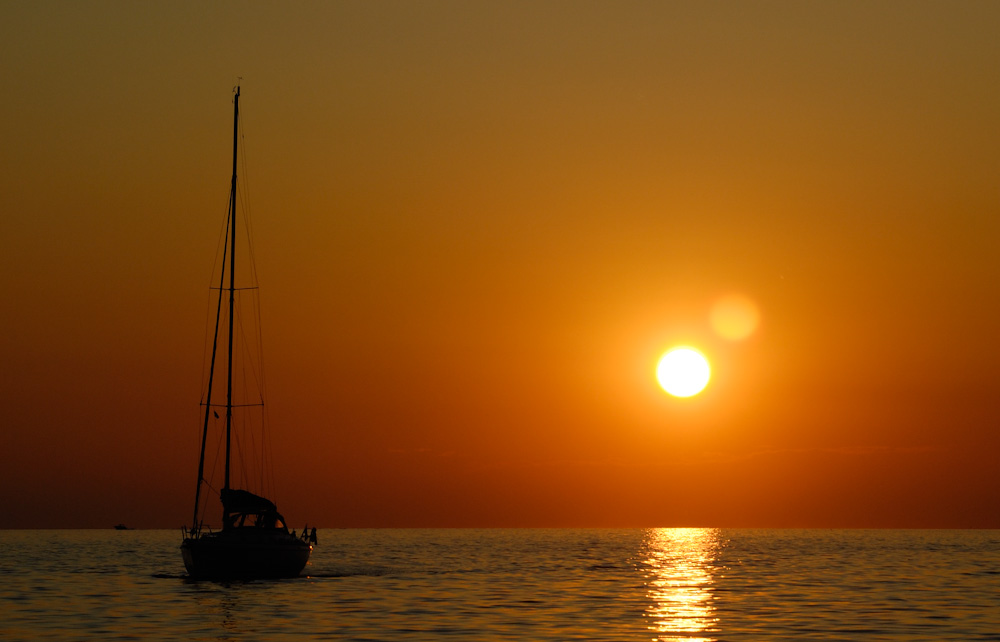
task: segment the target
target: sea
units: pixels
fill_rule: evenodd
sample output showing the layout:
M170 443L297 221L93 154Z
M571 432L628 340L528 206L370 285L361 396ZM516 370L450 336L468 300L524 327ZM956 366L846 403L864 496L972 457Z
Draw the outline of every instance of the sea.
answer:
M189 580L180 556L181 530L0 530L0 641L141 640L225 641L234 640L553 640L719 641L830 640L1000 640L1000 530L747 530L666 528L624 530L556 529L318 530L319 543L301 577L283 580L227 582Z

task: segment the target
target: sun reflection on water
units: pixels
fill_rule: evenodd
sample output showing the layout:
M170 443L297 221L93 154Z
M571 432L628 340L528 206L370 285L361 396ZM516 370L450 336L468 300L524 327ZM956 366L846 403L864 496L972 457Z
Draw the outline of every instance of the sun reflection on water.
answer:
M716 642L717 638L710 635L719 631L713 602L714 562L721 546L719 530L715 529L688 528L676 529L649 529L646 536L647 595L653 603L646 609L646 615L651 621L649 629L657 634L652 640L659 642Z

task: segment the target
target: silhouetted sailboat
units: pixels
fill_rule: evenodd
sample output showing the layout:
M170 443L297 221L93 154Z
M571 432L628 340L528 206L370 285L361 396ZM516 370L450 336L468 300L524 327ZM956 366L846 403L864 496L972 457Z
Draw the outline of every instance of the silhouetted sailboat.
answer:
M289 533L284 519L271 500L247 490L232 487L230 482L234 408L263 405L262 393L260 403L234 403L233 392L234 363L234 307L237 291L235 273L237 174L237 152L239 124L239 89L237 85L234 102L233 169L226 238L223 248L218 304L209 371L194 512L193 525L185 534L181 547L184 563L190 576L200 578L273 578L298 576L307 562L313 546ZM220 418L211 401L224 298L228 294L228 332L221 335L228 340L226 396L225 410L225 463L224 482L219 494L222 506L222 529L215 532L203 527L199 514L202 487L209 485L204 476L206 445L211 417ZM225 282L228 268L228 288Z

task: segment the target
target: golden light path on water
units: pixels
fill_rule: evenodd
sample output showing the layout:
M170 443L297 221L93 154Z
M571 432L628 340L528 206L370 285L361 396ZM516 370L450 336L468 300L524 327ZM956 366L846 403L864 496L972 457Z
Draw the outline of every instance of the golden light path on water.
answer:
M687 528L675 529L649 529L646 542L647 594L652 603L647 609L646 616L652 620L648 628L658 634L652 639L657 642L716 642L717 638L710 635L719 631L713 601L714 561L721 545L718 529Z

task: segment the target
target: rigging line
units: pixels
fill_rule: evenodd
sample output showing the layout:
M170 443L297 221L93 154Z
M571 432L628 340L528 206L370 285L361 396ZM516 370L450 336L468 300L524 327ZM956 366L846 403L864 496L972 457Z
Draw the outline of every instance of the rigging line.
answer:
M239 329L239 333L242 361L251 365L250 372L253 376L253 381L257 388L260 401L260 405L264 405L264 398L262 382L262 370L261 355L259 354L260 332L259 326L257 327L258 343L258 352L255 356L247 339L248 334L244 325L244 317L242 309L242 304L237 309L237 324ZM250 399L249 391L245 391L244 399ZM244 367L244 379L246 382L246 371ZM256 355L256 362L254 358Z
M254 478L256 472L254 464L257 455L254 441L255 425L253 417L245 414L240 420L238 436L238 447L241 460L241 466L240 475L243 481L244 488L258 494L262 494L260 482Z
M261 453L259 479L263 489L267 489L277 501L273 455L268 406L264 401L267 397L266 370L264 363L263 319L261 295L259 291L259 272L256 260L254 237L253 218L249 198L244 203L245 228L248 232L248 253L250 257L250 268L253 282L258 286L258 290L251 298L252 311L258 331L256 335L257 345L255 346L257 358L255 373L259 393L264 407L261 416L260 435L261 439L259 447Z
M258 344L257 349L259 357L260 373L261 371L260 384L262 394L266 394L265 384L266 384L264 373L266 372L264 365L263 324L261 293L257 292L253 297L253 305L258 331L257 340Z
M271 430L269 406L265 405L261 414L262 425L261 430L261 447L264 454L261 461L262 467L261 475L270 488L276 502L278 498L278 493L273 458L274 451ZM262 296L258 291L254 296L256 320L259 331L257 338L260 374L259 384L262 400L267 398L267 386L263 334Z
M275 501L278 499L277 485L273 459L274 452L271 431L269 405L265 403L261 413L261 448L262 452L261 465L261 475L262 483L269 488ZM252 297L258 330L257 339L257 348L259 375L259 380L258 384L262 402L268 398L265 358L262 306L262 296L259 291L254 293Z
M205 390L207 368L214 365L210 361L209 343L213 300L210 291L220 289L212 287L211 283L214 278L215 269L219 266L219 256L223 256L221 280L225 277L225 264L224 260L228 247L230 215L228 206L220 241L217 244L217 250L210 274L208 301L206 308L205 334L203 341L203 357L201 383L202 389ZM221 244L221 255L218 249ZM206 391L210 395L212 391Z
M253 318L257 329L255 350L257 357L257 377L256 381L262 402L267 399L266 382L265 375L266 371L264 361L263 326L261 310L261 296L259 292L255 292L251 297L251 303Z
M246 490L250 490L246 482L245 471L245 457L243 451L244 413L233 413L231 421L231 448L232 450L230 480L231 488L241 488Z
M257 425L258 413L241 416L241 451L243 459L241 473L248 487L258 486L263 495L276 486L274 482L273 457L269 448L270 432L268 428L269 413L266 403L266 392L264 388L264 369L262 363L262 333L259 328L260 312L258 293L251 293L249 301L245 300L243 296L239 297L240 305L236 307L237 325L239 338L238 351L241 392L244 399L250 399L256 396L260 399L260 404L244 404L265 406L259 416L260 421ZM256 320L258 324L256 335L258 345L254 346L250 343L247 325L248 320ZM248 317L245 309L248 304L253 306L252 311L257 313ZM259 466L259 470L254 470L251 477L251 469ZM261 438L258 444L258 431Z
M261 311L260 296L258 292L252 298L254 306L255 319L258 331L256 338L257 342L256 348L257 354L257 384L262 405L267 399L266 371L265 364L263 336L263 328ZM269 434L269 428L268 415L266 411L261 416L262 423L261 428L262 448L266 453L268 444L266 439Z
M241 335L241 345L243 358L240 365L243 375L241 379L244 398L251 399L255 391L261 400L260 406L264 404L259 358L255 362L252 347L247 340L247 333L243 331ZM250 465L259 462L260 470L254 472L261 491L265 491L267 487L267 481L264 471L266 452L264 446L263 437L265 429L263 416L261 416L259 430L261 434L261 443L258 445L256 436L259 428L252 423L258 414L254 414L248 418L245 430L244 445L250 450L250 456L245 462ZM241 308L240 319L240 328L244 331L244 317Z
M204 461L209 421L210 417L208 404L210 404L214 378L216 354L219 332L219 321L221 316L223 299L220 291L216 313L216 320L214 332L212 339L212 347L205 400L206 406L202 432L198 471L198 475L193 512L193 523L198 523L198 512L200 495L204 473ZM235 231L235 219L231 214L227 219L227 230ZM220 287L225 277L224 261L225 257L225 249L229 245L223 245L223 268L220 278ZM234 205L235 193L230 196L230 206ZM230 276L234 273L231 265ZM227 464L227 484L228 482L228 462ZM230 337L230 356L231 354L231 335ZM234 247L229 249L232 253ZM231 260L234 255L230 253ZM227 416L231 413L227 410ZM235 184L235 174L233 180Z
M211 483L211 480L215 478L216 473L218 466L223 440L223 431L217 430L218 436L216 440L216 452L214 457L212 460L212 468L208 477L202 480L205 485L217 493L217 491ZM208 505L201 505L201 512L203 516ZM218 424L218 418L215 423Z
M248 197L244 202L243 212L244 226L246 230L247 240L247 251L249 258L248 262L251 282L255 287L259 285L259 274L256 259L255 234L253 224L253 217L250 208L251 208Z
M243 197L240 202L248 244L249 264L252 283L257 284L256 262L254 248L254 233L251 213L250 178L248 157L244 131L245 123L245 116L240 121L241 155L243 178L239 186Z
M266 481L270 490L272 496L276 502L279 496L274 467L275 469L273 454L266 457L266 463L263 467L262 476ZM273 452L273 448L269 430L263 432L263 437L265 452ZM263 413L267 413L266 407Z
M273 459L273 455L274 451L271 436L271 426L269 418L270 405L265 405L262 409L262 448L265 453L266 460L262 459L262 477L267 479L276 502L277 499L277 487ZM261 390L263 395L267 395L266 386L265 370L263 366L264 359L263 352L263 345L261 341L260 351L261 373ZM258 317L260 312L258 307Z
M256 421L257 413L241 413L234 417L238 460L240 464L238 475L245 488L257 492L262 488L266 488L266 478L255 470L257 460L263 460L264 452L258 449L256 435L257 430ZM252 398L252 391L257 390L259 395L259 379L257 371L255 356L248 341L244 297L238 298L240 304L234 308L236 333L240 339L237 343L238 350L234 351L235 360L234 371L241 373L237 380L243 400ZM233 404L247 406L264 404L261 398L261 404ZM255 298L252 294L251 301Z
M207 370L209 366L210 352L208 348L209 344L209 336L212 311L211 307L212 299L210 291L207 296L208 299L205 310L205 328L203 340L202 362L201 377L199 381L199 390L201 393L201 405L205 404L205 385L207 381ZM199 430L200 428L200 420L199 422Z
M253 422L253 418L248 418L244 426L245 430L245 440L251 456L246 460L247 464L245 467L248 471L251 465L258 460L258 450L255 435L256 431ZM244 373L243 382L244 394L249 396L250 392L248 383L250 378L246 373L246 362L243 366ZM263 489L263 483L259 483L261 492ZM263 459L263 453L260 451L260 458ZM258 475L258 480L262 481L262 477ZM248 475L248 487L249 485L249 472Z
M244 404L232 404L233 409L234 408L263 407L265 403L246 403ZM227 404L218 404L214 403L209 405L214 408L225 408ZM201 403L200 405L203 407L207 404Z
M255 253L255 233L253 224L252 205L250 194L250 173L245 131L246 127L246 114L244 113L238 124L242 143L240 147L243 179L238 186L242 191L241 210L243 214L245 234L247 238L249 259L248 264L250 269L252 288L259 288L259 274L257 268ZM256 317L257 336L256 334L258 365L257 381L262 399L266 399L263 358L263 336L261 306L259 293L250 300Z
M250 361L250 372L256 385L256 390L260 397L263 408L260 418L260 442L259 447L254 438L253 445L254 452L260 452L259 464L260 468L258 479L263 489L276 489L273 460L268 405L264 402L267 398L266 385L266 369L263 362L263 338L261 309L259 292L255 292L250 297L250 302L256 323L257 331L256 335L257 345L252 347L247 341L247 332L242 333L243 341L241 345L247 355L255 354L257 361ZM244 329L245 318L243 308L240 308L240 328ZM244 372L245 381L249 381L249 376ZM245 394L249 399L250 395L249 389ZM256 430L252 435L256 438ZM252 351L256 347L256 354Z
M239 328L241 349L254 365L254 381L259 391L262 403L266 396L264 381L262 322L260 300L260 295L257 287L240 289L238 297L239 303L237 310L237 323ZM247 320L253 321L252 333L247 331ZM251 345L249 337L253 335L257 345ZM255 290L246 295L250 298L245 298L243 290ZM250 316L246 316L249 308Z
M233 195L230 187L227 207L223 221L221 236L217 241L217 250L214 257L212 267L210 274L209 285L211 290L213 284L215 271L219 265L220 256L224 264L228 246L230 218L229 214L232 207L232 199Z
M243 422L238 420L234 417L233 422L232 441L236 456L236 461L242 463L246 461L243 454L241 437L243 426ZM248 486L245 473L245 465L239 465L238 476L241 480L243 489L248 489ZM238 489L241 486L231 486Z
M219 496L219 491L212 485L206 480L205 485L208 489L210 491L217 497ZM199 532L204 523L203 514L197 517L198 521L197 525ZM212 528L209 526L210 530Z
M249 204L249 167L245 131L246 113L244 112L243 116L240 120L239 125L239 131L241 143L241 148L242 174L244 178L242 186L244 198L244 203Z
M205 483L206 487L213 493L217 496L219 496L219 490L206 480Z
M261 304L259 292L250 298L257 326L256 367L252 368L263 408L261 415L261 482L263 486L275 486L274 477L273 456L268 456L271 437L269 426L269 408L264 402L267 396L265 374L266 370L263 363L263 338ZM249 165L245 129L246 116L245 111L238 123L241 143L240 148L242 165L241 180L238 184L241 210L244 222L244 234L246 235L249 272L253 286L239 289L259 289L259 275L256 262L255 245L255 235L253 223ZM244 332L241 342L247 355L252 354ZM241 330L244 331L242 305L239 317ZM245 395L249 399L249 392L245 390Z

